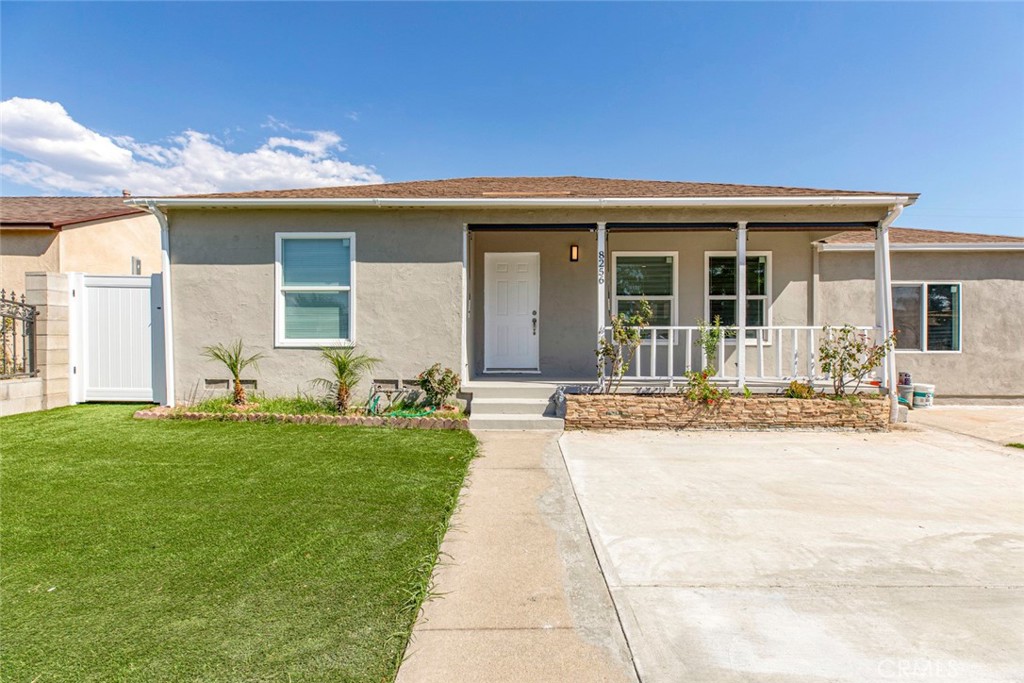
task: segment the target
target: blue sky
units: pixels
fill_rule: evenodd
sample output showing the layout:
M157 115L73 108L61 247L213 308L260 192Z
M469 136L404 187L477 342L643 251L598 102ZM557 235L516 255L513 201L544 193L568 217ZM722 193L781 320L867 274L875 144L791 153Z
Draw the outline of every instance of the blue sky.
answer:
M779 4L660 4L42 3L6 2L1 5L0 89L5 109L3 194L108 193L129 182L135 192L267 186L291 186L385 179L390 181L475 175L582 175L922 192L922 199L899 221L902 225L1024 235L1024 4L827 3ZM47 136L65 136L58 152L38 141Z

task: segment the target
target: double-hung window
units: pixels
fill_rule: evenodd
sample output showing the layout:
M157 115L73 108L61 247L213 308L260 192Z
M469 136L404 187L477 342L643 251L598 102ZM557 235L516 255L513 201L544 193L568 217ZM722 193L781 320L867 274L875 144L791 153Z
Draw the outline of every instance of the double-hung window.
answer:
M354 343L355 333L354 303L355 289L355 235L351 233L285 233L276 233L276 268L275 341L277 346L315 347L349 345Z
M642 300L646 300L652 308L651 326L674 326L676 317L676 252L614 252L613 257L613 316L623 312L627 315L634 313ZM667 329L657 333L658 341L664 343L670 338ZM650 344L650 333L644 333L645 342Z
M893 286L892 290L894 327L897 335L896 350L936 352L959 352L961 348L961 285L957 283L900 283Z
M737 304L737 260L735 252L705 252L705 289L706 293L705 308L705 319L712 322L716 316L720 317L722 326L734 327L738 325ZM771 325L771 252L747 252L746 323L747 327L765 327ZM756 331L750 330L747 334L748 339L756 338Z

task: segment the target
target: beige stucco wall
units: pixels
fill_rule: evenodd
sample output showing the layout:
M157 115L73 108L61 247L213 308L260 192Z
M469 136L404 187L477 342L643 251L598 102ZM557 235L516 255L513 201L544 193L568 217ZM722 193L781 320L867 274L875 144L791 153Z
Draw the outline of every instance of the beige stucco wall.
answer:
M962 353L897 352L897 370L911 372L915 382L935 384L938 400L960 397L1024 397L1024 318L1017 303L1024 301L1024 252L893 252L891 256L893 282L909 281L962 282ZM821 311L823 322L837 323L874 324L873 256L870 252L848 253L827 252L821 254Z
M152 215L147 214L91 222L67 226L60 230L48 229L33 230L17 229L0 229L0 286L6 290L25 291L25 273L38 272L81 272L100 275L131 274L131 257L136 256L142 259L142 274L151 274L160 270L160 239L159 224Z
M249 349L266 353L257 377L260 392L286 394L311 390L310 380L325 374L317 349L274 348L274 233L292 231L346 231L356 232L356 301L357 347L384 360L373 376L409 378L435 361L457 370L461 367L462 305L462 229L468 223L587 223L600 221L879 220L880 208L811 210L611 210L221 210L175 209L170 214L175 348L176 393L179 400L189 400L207 379L222 379L225 371L201 357L203 346L242 338ZM482 255L487 249L542 252L542 365L546 376L594 376L593 338L596 322L595 239L593 233L477 234L473 240L471 270L474 312L468 324L471 368L482 354ZM609 248L680 250L680 322L685 325L703 314L703 249L730 250L735 244L732 233L611 235ZM810 241L826 234L757 233L750 236L750 250L773 249L775 322L803 323L807 317L806 284L811 268ZM581 262L568 264L568 244L575 240L581 247Z
M13 290L19 294L24 293L26 287L25 274L31 272L58 272L60 267L58 231L47 228L39 230L11 229L0 229L0 287L8 292Z
M131 256L139 257L142 262L141 274L146 275L160 271L160 228L155 216L148 214L79 224L64 227L61 232L62 249L62 272L79 272L101 275L131 274Z

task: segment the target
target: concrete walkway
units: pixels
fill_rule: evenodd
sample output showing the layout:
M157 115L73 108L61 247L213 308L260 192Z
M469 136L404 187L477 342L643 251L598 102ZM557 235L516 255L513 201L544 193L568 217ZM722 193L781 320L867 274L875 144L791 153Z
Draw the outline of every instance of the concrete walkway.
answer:
M783 683L890 681L1024 681L1024 457L1014 450L951 433L922 430L880 434L806 433L567 432L561 439L565 458L643 683L674 683L678 681Z
M1024 406L954 406L938 405L931 408L911 411L908 418L910 423L971 436L1004 445L1011 443L1024 443Z
M587 682L636 681L635 672L607 587L604 582L557 444L557 432L479 432L483 454L474 462L451 528L442 545L442 562L434 576L435 590L442 594L425 604L397 679L399 683L572 681Z

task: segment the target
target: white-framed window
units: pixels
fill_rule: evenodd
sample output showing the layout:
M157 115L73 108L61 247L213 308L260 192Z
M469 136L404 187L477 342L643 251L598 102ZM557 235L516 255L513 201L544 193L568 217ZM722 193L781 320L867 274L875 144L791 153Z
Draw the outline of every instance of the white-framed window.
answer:
M736 252L718 251L705 252L705 320L712 321L719 315L723 326L738 326L737 303L737 273ZM772 276L771 265L771 252L747 252L746 323L747 327L767 327L771 325ZM748 343L756 337L756 331L750 329L747 333ZM769 344L772 337L765 333L764 337Z
M355 338L355 273L356 267L355 234L350 232L277 232L276 237L275 276L275 345L283 347L316 347L353 345Z
M896 351L939 352L960 353L962 346L961 334L962 330L962 282L899 282L892 285L893 315L894 326L897 336Z
M628 314L634 312L640 301L647 300L653 311L651 326L676 326L677 306L677 252L623 252L612 252L612 316L622 312ZM658 343L668 343L669 331L660 331L657 335ZM650 344L650 334L646 333L644 342Z

